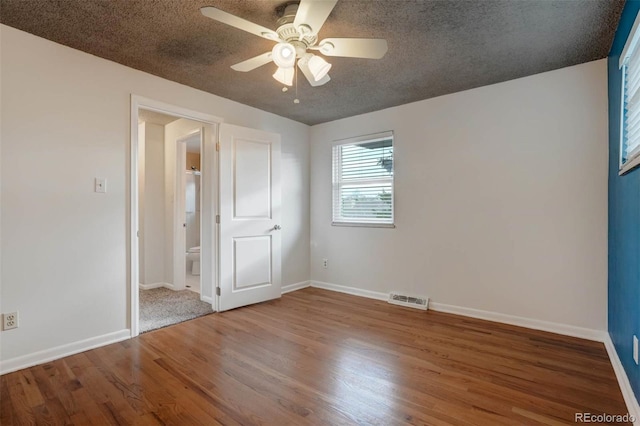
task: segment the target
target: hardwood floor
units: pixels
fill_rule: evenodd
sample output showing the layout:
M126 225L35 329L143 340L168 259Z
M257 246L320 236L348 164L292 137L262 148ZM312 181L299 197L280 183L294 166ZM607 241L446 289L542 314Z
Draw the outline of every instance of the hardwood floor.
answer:
M478 425L573 424L575 412L625 414L627 410L603 345L599 343L431 311L426 312L390 305L386 303L317 289L309 288L285 295L279 300L203 317L129 340L2 376L0 424L64 424L91 425L122 424L223 425L380 424Z

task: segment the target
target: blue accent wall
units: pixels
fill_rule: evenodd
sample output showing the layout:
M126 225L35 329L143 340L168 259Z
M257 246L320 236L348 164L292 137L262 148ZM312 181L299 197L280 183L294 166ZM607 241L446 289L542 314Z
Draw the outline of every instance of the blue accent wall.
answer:
M625 5L608 59L609 136L609 259L608 302L608 328L619 357L635 392L636 398L640 400L640 367L635 364L632 355L632 338L634 334L640 338L640 167L622 176L618 175L620 149L619 143L620 138L621 92L622 76L618 65L621 54L640 7L640 0L628 0Z

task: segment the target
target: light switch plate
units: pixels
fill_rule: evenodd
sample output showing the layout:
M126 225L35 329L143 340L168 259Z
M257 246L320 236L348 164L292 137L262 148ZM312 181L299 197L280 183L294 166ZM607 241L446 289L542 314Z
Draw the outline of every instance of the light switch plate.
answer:
M106 193L106 188L107 182L106 178L100 178L96 177L95 180L95 192L98 193Z

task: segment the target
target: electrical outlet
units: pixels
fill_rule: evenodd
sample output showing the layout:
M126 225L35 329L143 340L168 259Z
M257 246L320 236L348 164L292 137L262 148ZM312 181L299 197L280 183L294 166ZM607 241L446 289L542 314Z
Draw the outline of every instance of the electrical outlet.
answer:
M639 354L638 341L638 337L634 335L633 338L633 358L636 364L638 365L639 363Z
M3 330L8 330L13 329L18 327L18 312L13 312L11 313L7 313L2 315L3 317Z
M328 259L324 259L323 258L322 263L323 268L327 269L328 267Z

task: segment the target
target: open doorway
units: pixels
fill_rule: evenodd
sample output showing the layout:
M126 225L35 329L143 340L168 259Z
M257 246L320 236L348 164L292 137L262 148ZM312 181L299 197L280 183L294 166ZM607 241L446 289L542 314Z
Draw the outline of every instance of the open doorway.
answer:
M132 324L132 335L174 324L213 312L215 277L215 231L214 223L216 194L215 145L213 141L215 133L215 123L193 119L166 111L138 106L135 111L137 118L136 156L135 173L132 173L132 191L135 183L137 215L137 238L131 241L137 243L137 254L132 260L132 291ZM137 271L137 281L133 278Z
M181 200L184 200L184 219L183 226L185 233L184 239L185 243L185 288L200 295L200 281L201 271L200 262L201 240L201 177L202 173L201 156L202 149L201 144L202 135L199 131L186 139L179 142L184 145L185 155L180 157L179 167L185 172L182 178L185 184L180 186L184 189L184 193L180 194ZM183 147L179 147L180 152Z
M131 101L131 166L129 247L130 321L131 337L153 328L141 325L143 291L154 290L190 295L205 304L204 313L228 310L281 297L282 228L281 183L280 179L281 151L279 134L222 123L217 117L133 95ZM163 207L150 208L147 189L150 182L149 163L141 164L143 144L147 150L147 126L138 119L148 113L160 114L170 121L164 125L164 202ZM187 206L187 177L190 171L193 176L199 172L200 262L195 254L198 246L187 241L187 214L193 213L196 218L197 206L190 210ZM162 234L165 243L159 251L157 245L152 248L163 254L164 280L156 283L143 282L140 278L148 279L147 273L150 262L141 248L147 249L147 237ZM190 140L199 134L201 153L199 170L186 166L187 148ZM163 228L155 233L143 228L154 221L147 215L164 211ZM169 321L164 317L169 306L181 304L171 302L160 309L162 326L178 322L188 318ZM199 295L190 283L194 283L199 268Z

